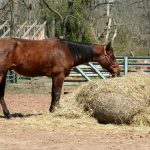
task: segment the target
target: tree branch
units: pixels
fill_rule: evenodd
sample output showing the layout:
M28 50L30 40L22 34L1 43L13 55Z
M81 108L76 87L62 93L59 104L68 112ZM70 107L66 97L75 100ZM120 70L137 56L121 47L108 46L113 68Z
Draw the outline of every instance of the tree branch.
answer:
M51 11L58 16L61 20L62 22L63 20L63 18L61 14L57 11L50 7L45 0L42 0L42 1L50 11Z
M6 9L4 8L8 6L7 5L9 4L9 2L7 3L1 8L0 9L1 10Z
M94 10L98 7L103 5L112 4L119 4L121 2L117 2L113 0L111 1L109 3L109 1L102 3L100 3L94 6L93 10Z
M94 10L98 7L102 5L105 5L109 3L107 2L103 2L105 3L100 3L94 6L93 10Z
M133 2L128 5L129 6L139 3L144 2L142 0L138 0L140 1Z
M23 0L22 0L26 8L28 9L28 7L25 1Z

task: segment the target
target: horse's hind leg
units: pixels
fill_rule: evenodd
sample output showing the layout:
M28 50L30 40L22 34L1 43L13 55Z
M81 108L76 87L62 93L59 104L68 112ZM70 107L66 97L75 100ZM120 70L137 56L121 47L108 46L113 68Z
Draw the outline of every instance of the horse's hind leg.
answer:
M2 107L4 115L8 118L11 118L11 114L10 114L4 99L5 88L6 82L6 74L4 75L0 75L0 103Z

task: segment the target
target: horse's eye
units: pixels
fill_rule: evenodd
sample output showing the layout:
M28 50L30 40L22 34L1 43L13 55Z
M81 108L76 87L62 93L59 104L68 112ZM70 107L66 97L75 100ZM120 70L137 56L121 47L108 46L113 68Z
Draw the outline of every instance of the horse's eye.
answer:
M109 56L113 59L115 59L115 57L113 56Z

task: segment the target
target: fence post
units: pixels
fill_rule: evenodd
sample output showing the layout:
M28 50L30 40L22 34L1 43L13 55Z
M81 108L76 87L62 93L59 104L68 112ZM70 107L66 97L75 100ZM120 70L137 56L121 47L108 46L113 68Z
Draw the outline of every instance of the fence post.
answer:
M128 73L128 57L126 55L124 58L124 75L126 76Z

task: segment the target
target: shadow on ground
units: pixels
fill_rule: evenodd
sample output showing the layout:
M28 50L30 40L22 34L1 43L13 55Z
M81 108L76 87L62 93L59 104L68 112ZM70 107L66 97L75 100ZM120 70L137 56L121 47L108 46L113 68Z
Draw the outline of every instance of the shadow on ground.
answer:
M42 113L34 114L26 114L18 113L15 113L11 114L12 118L28 118L29 117L42 115ZM7 118L8 119L6 116L0 115L0 118Z

